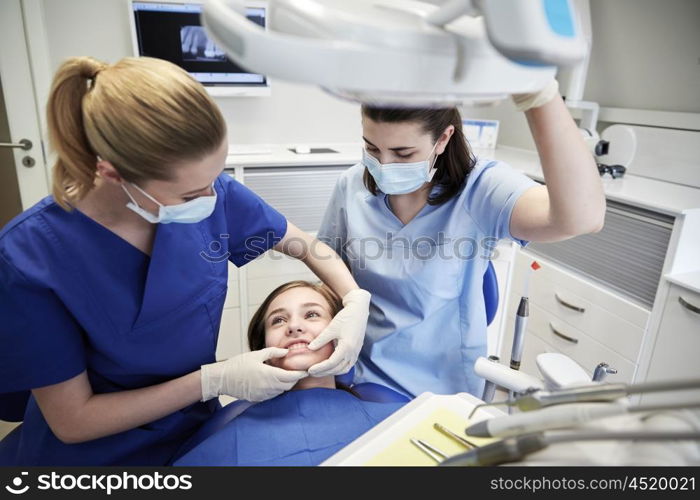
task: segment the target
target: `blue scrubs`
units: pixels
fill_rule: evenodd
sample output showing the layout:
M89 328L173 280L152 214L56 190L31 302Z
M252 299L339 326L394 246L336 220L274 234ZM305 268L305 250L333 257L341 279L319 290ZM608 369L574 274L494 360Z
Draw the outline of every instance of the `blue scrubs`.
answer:
M363 401L343 390L317 388L304 390L289 391L270 400L251 406L220 430L203 441L175 461L174 466L203 466L207 465L230 466L305 466L318 465L403 406L406 403L383 403Z
M15 393L62 382L86 371L95 394L134 389L158 384L199 369L200 365L214 362L219 327L227 288L227 259L240 267L277 243L286 234L287 219L244 186L223 173L215 182L218 198L213 215L196 224L158 224L150 257L78 210L65 211L49 196L10 222L0 234L0 394ZM32 396L26 407L20 436L14 435L11 444L0 442L0 465L165 465L183 443L218 406L217 400L197 404L135 429L84 443L67 445L56 439Z
M372 292L369 322L364 343L355 371L355 383L372 382L384 385L410 396L416 396L426 391L441 394L468 392L480 398L484 380L474 374L473 366L477 358L486 355L487 328L482 288L484 271L498 239L512 238L509 228L511 214L518 197L537 183L500 162L479 160L458 195L440 205L427 205L405 226L391 210L387 194L379 192L375 197L363 186L364 165L357 164L343 173L337 183L318 235L342 256L360 287Z

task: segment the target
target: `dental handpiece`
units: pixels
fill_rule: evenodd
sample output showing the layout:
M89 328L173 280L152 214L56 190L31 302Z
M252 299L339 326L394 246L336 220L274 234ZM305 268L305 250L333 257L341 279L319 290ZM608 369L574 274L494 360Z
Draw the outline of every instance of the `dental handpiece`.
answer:
M614 440L645 441L700 440L700 432L695 431L691 432L645 432L637 431L605 432L597 431L575 432L542 432L509 437L493 443L456 455L447 458L437 465L442 466L492 466L510 462L522 461L530 454L542 450L551 444L581 441L605 441Z
M529 314L529 300L527 296L522 296L520 301L516 315L515 322L514 333L510 364L510 368L516 370L520 369L523 350L525 331Z
M481 421L471 425L465 430L467 435L477 437L505 437L557 428L572 426L591 420L625 413L626 409L625 404L607 403L584 403L575 405L556 406L535 411L519 413L514 415L493 418Z
M468 427L465 431L467 435L477 437L506 437L529 433L561 428L572 427L598 419L630 413L660 411L681 408L693 408L700 407L700 401L653 405L643 405L631 406L624 401L608 403L584 403L556 406L545 408L535 411L521 413L510 416L497 417L478 422Z
M596 384L551 391L533 391L518 398L514 403L521 411L529 411L557 404L589 402L613 401L634 394L680 390L700 388L700 379L648 382L633 384Z
M610 402L634 394L695 389L700 389L700 379L648 382L628 385L619 383L615 384L595 384L551 391L545 391L534 388L528 391L523 395L512 401L508 400L494 403L486 403L475 406L467 417L471 419L476 412L483 407L503 404L516 407L520 410L526 412L554 405L589 402Z

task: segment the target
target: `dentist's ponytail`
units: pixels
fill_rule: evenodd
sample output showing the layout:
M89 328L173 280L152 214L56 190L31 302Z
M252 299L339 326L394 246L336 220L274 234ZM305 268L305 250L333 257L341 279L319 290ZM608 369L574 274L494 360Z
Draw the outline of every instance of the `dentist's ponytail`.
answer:
M52 189L55 200L64 208L68 208L67 202L72 199L81 199L94 185L96 157L85 134L82 107L83 99L93 85L98 74L106 65L90 57L78 57L66 61L55 75L47 107L48 130L50 143L57 156L53 169Z
M90 57L75 57L64 62L55 75L47 107L49 139L57 157L54 167L52 191L55 201L67 210L73 202L83 198L95 185L97 156L110 162L126 181L136 183L148 180L171 180L179 163L198 160L217 150L226 137L226 124L218 107L203 87L184 70L169 62L153 58L125 58L111 66Z

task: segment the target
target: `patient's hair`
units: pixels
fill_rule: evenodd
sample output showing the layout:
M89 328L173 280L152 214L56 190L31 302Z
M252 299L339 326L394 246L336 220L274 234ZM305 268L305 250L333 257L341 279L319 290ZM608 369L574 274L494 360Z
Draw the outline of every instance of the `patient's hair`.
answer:
M58 156L53 168L53 195L57 203L69 211L70 203L82 199L95 185L97 155L110 162L126 181L138 184L145 180L171 180L174 176L174 168L179 162L196 161L218 150L226 135L226 123L218 107L203 87L184 70L169 62L149 57L125 58L112 65L87 57L75 57L67 60L60 66L54 78L47 106L48 130L51 146Z
M398 123L413 122L420 125L424 133L429 133L435 143L449 125L454 125L454 132L448 143L444 152L438 156L435 162L436 173L430 183L431 187L439 184L442 188L440 192L429 198L428 203L432 205L440 205L457 195L463 187L465 180L476 164L476 159L472 153L463 133L461 116L459 111L456 107L444 108L404 108L378 107L364 104L361 109L362 115L377 123ZM377 183L366 168L363 177L364 185L373 195L377 195Z
M259 307L251 319L248 329L248 343L251 351L262 350L265 346L265 314L269 306L275 298L288 290L301 287L310 288L322 295L329 305L331 317L334 317L342 308L342 301L336 293L331 290L328 286L322 283L314 283L302 280L297 280L283 284L271 292Z

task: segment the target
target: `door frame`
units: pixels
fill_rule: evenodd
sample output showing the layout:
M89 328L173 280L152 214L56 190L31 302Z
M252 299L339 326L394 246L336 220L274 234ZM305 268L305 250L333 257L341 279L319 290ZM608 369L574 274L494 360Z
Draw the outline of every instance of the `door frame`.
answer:
M13 154L23 211L27 209L49 193L50 179L46 153L48 147L45 109L51 82L51 71L43 6L41 0L2 0L2 15L0 15L0 71L10 132L12 142L18 142L25 137L33 143L32 150L13 149ZM22 165L22 158L28 155L36 161L35 166L29 168Z

